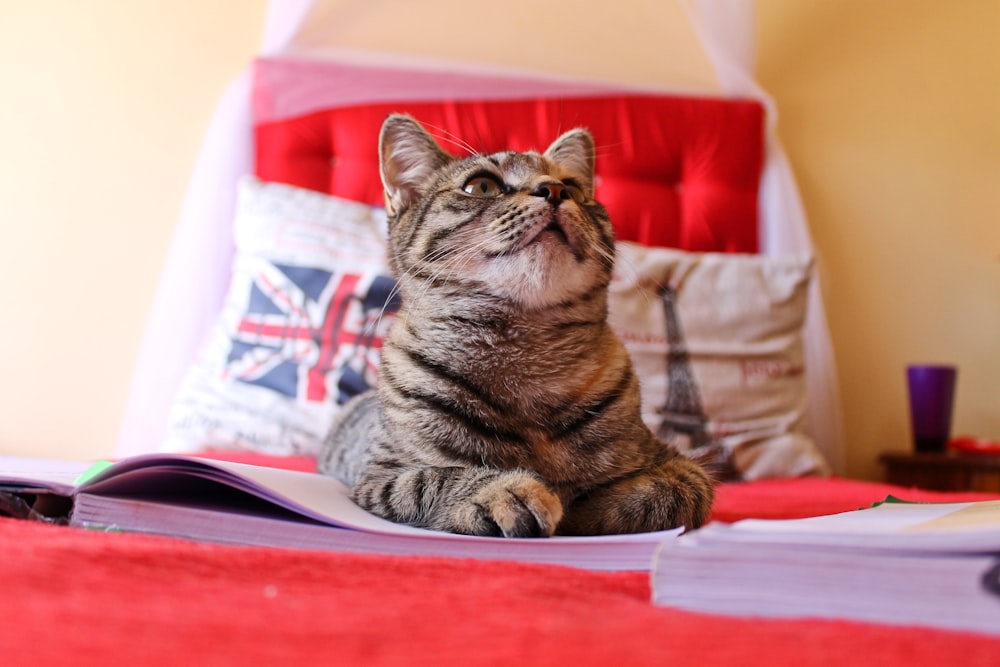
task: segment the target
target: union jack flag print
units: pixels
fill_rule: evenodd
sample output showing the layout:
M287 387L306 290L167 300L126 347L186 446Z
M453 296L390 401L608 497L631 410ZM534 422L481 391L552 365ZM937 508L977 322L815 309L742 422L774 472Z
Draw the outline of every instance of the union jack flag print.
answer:
M225 376L229 379L266 388L291 398L312 402L324 402L333 390L339 403L371 386L377 372L378 354L389 315L398 309L393 278L381 275L332 272L315 268L266 263L254 276L245 313L240 317L233 332Z

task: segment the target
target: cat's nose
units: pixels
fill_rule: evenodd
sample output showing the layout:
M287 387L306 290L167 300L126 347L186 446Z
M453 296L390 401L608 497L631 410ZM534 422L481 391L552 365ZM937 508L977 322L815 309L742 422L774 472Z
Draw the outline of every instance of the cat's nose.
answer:
M569 198L569 194L565 186L559 182L544 182L536 187L531 194L534 196L544 197L547 201L555 206L559 205L561 201Z

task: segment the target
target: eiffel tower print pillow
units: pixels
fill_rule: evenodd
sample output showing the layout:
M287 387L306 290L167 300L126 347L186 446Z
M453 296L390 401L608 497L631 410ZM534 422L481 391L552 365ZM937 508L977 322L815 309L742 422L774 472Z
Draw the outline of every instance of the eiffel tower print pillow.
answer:
M773 258L757 255L688 252L621 242L609 297L609 322L629 351L641 383L644 422L658 435L686 453L704 455L729 476L744 479L829 474L827 462L803 429L806 398L802 332L813 265L810 257Z
M373 385L377 376L381 343L398 305L385 260L385 213L378 208L283 184L262 182L249 176L240 184L234 232L236 247L232 278L222 312L195 364L187 373L171 411L166 451L243 450L272 455L316 455L334 413L347 399Z

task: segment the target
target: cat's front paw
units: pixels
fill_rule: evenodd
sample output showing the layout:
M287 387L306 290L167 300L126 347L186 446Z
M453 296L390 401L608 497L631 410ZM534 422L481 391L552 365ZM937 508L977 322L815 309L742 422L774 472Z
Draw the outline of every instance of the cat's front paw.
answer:
M660 465L644 470L601 487L591 489L570 506L565 520L559 527L561 535L591 535L633 533L664 530L682 526L690 530L701 526L707 519L711 509L713 490L711 479L697 463L681 455L675 455Z
M510 472L501 474L478 489L459 512L465 532L478 535L513 537L547 537L553 534L563 514L563 507L560 498L543 482L528 473Z

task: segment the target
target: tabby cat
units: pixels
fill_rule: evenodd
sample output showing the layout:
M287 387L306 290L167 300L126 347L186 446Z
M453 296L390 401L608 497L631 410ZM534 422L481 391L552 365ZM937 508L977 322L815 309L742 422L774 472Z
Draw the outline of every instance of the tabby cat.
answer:
M321 457L321 470L346 481L357 504L388 520L457 533L516 537L637 532L700 525L707 518L712 496L712 481L698 464L666 447L641 422L639 386L627 353L606 322L608 288L614 261L613 232L604 207L593 199L595 147L590 133L579 128L560 136L544 154L507 152L454 159L410 116L391 115L382 127L378 151L389 219L389 263L399 282L402 307L384 343L378 391L353 398L332 428Z

